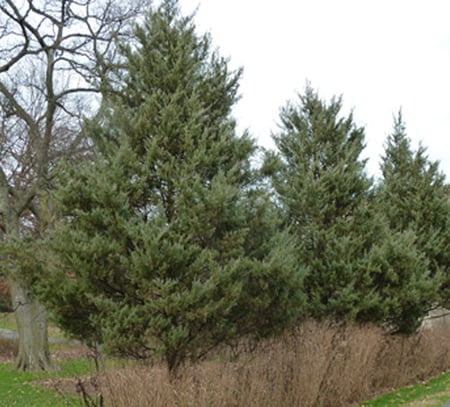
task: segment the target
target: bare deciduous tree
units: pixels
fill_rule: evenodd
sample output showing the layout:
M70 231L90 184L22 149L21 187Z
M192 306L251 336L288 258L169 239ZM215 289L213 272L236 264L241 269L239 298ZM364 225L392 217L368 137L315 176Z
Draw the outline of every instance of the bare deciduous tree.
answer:
M82 153L90 145L81 132L83 118L94 113L103 87L110 81L109 72L112 65L117 62L116 51L117 38L129 35L132 21L144 12L148 3L140 1L95 0L0 0L0 226L3 240L7 242L23 239L28 236L37 237L46 228L48 220L45 195L51 186L55 165L64 155ZM48 348L46 312L34 297L29 282L16 269L13 261L8 266L12 292L12 299L19 331L19 352L16 367L23 370L48 370L51 366Z

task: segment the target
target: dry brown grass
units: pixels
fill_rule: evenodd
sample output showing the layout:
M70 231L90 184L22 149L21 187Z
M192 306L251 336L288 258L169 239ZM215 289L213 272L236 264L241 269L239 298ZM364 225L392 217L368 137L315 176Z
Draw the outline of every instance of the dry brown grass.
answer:
M161 367L126 367L109 371L101 377L102 389L108 405L133 407L156 406L228 407L235 406L257 407L272 406L332 407L351 406L383 391L412 383L430 377L450 368L450 344L448 340L450 327L442 326L431 330L426 328L416 335L408 338L388 335L379 328L350 325L336 325L311 321L304 324L295 332L261 344L257 350L243 354L234 362L223 357L185 368L179 379L170 381L166 370Z

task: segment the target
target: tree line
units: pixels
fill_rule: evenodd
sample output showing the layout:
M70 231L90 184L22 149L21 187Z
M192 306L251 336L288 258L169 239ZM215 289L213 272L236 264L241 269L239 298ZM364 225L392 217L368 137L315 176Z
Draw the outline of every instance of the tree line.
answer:
M60 8L31 2L27 13L5 0L0 9L7 17L3 26L14 34L13 21L22 29L23 47L10 47L0 81L2 130L1 136L0 208L2 237L2 269L13 285L13 302L23 342L18 368L49 368L46 330L35 330L32 322L45 317L44 306L54 321L72 336L109 353L165 362L173 373L187 360L198 361L214 348L243 337L256 340L277 334L307 318L380 324L398 335L414 333L429 310L448 303L450 236L450 191L437 162L430 161L423 146L412 148L401 112L396 116L381 159L382 178L376 182L365 171L365 129L356 125L352 114L343 115L341 96L324 101L310 85L281 109L279 131L273 136L277 151L263 151L247 131L240 135L231 111L237 100L241 70L230 70L226 59L214 50L210 36L197 34L193 16L182 16L177 0L165 0L158 6L120 9L115 2L61 1ZM24 77L9 75L23 52L31 61L44 61L43 74L31 88L22 67L16 68ZM58 28L54 37L23 21L31 12ZM79 24L88 26L82 35L70 28ZM79 79L63 81L68 72L79 74ZM29 306L28 316L19 316Z

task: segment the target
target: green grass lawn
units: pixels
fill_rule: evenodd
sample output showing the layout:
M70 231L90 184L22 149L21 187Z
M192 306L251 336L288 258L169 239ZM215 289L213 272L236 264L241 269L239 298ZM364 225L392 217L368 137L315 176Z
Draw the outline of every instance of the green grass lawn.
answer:
M77 406L81 405L78 400L76 395L61 395L56 390L52 390L31 383L35 381L51 378L61 378L85 375L92 371L89 362L85 359L74 359L57 363L61 367L61 371L45 373L20 372L14 371L11 364L0 364L0 407L18 406L23 407L48 407Z
M14 313L0 313L0 328L4 329L15 330L16 330L16 323Z
M55 364L61 370L45 373L21 372L14 371L11 363L0 364L0 407L18 406L21 407L50 407L73 406L80 406L82 405L76 395L72 394L66 395L59 394L59 392L32 383L41 380L55 378L61 378L81 376L92 372L92 364L85 358L60 361L56 361ZM12 330L16 330L16 323L14 314L10 313L0 313L0 328ZM57 327L49 326L49 336L53 338L64 338L63 334ZM51 352L72 346L68 343L50 343L50 348Z
M395 391L376 398L374 400L362 403L359 407L389 407L410 406L433 407L440 407L446 402L450 400L450 372L442 375L427 382L399 389Z

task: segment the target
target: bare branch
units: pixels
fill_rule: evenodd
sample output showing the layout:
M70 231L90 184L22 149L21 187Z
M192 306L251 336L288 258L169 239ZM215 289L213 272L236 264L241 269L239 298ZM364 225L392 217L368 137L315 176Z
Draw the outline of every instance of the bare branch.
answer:
M31 116L27 112L24 107L19 104L13 94L7 89L3 82L0 82L0 91L6 98L13 108L15 113L23 120L24 120L32 131L32 133L37 133L36 124Z
M0 199L24 219L22 226L31 224L27 216L33 212L35 226L39 228L39 196L50 187L54 168L60 159L77 154L85 156L92 144L81 130L81 124L84 116L92 116L95 112L94 106L99 106L98 96L102 87L111 80L111 67L121 63L117 51L117 39L129 36L133 20L145 13L148 2L136 0L21 0L0 0L0 168Z
M14 55L10 58L8 62L0 66L0 72L5 72L9 70L13 66L25 56L29 53L29 46L30 42L26 28L19 23L25 19L25 17L20 15L20 14L16 7L12 4L11 8L12 10L11 12L0 3L0 10L9 18L13 21L18 22L22 32L24 41L23 45L19 45L15 46L20 49L19 50L16 55ZM6 32L3 32L4 36L5 36ZM11 3L9 0L8 3Z

